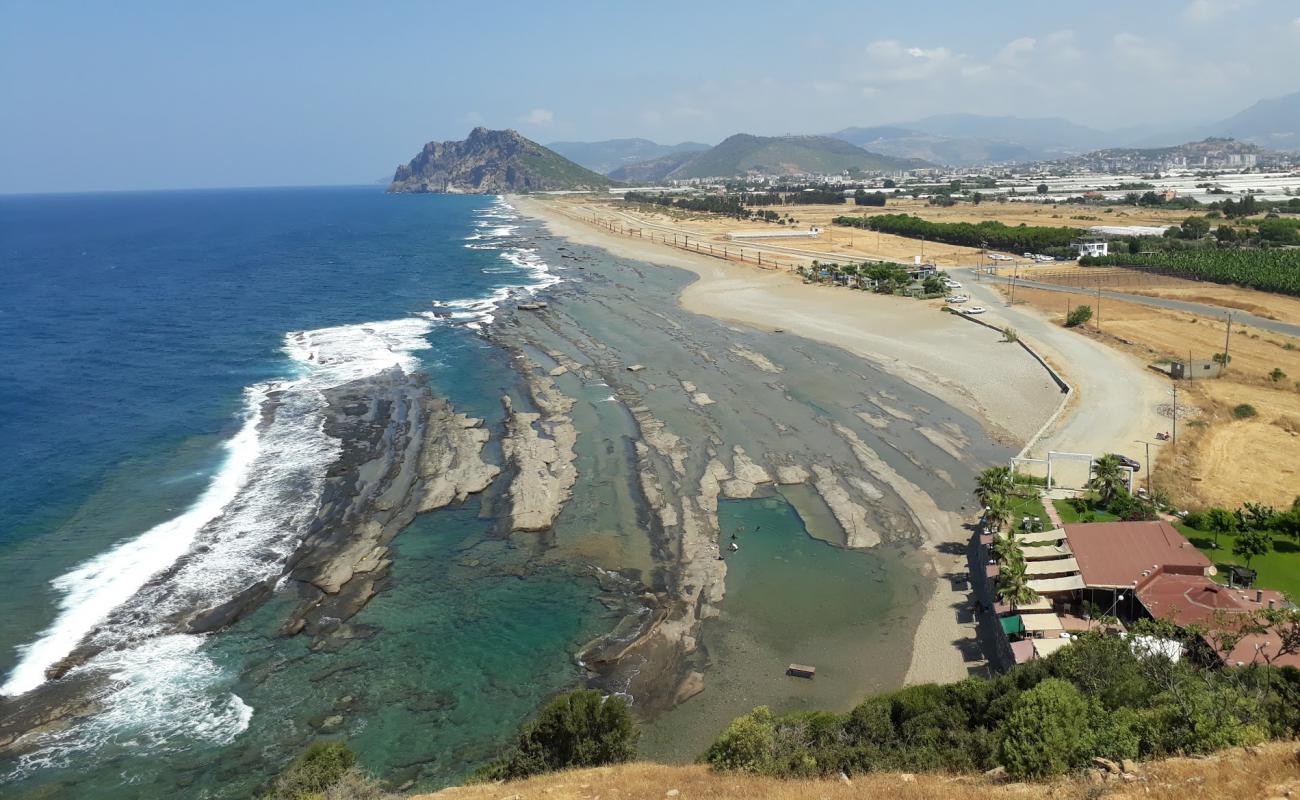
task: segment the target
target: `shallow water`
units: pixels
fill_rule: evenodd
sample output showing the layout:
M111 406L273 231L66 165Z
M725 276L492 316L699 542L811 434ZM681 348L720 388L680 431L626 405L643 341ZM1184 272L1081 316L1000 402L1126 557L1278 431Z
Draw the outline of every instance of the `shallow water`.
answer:
M919 575L907 552L898 549L846 550L810 536L796 510L778 494L770 498L721 501L718 518L725 540L738 543L738 551L727 553L727 592L718 617L703 625L707 649L705 691L646 725L642 752L653 759L686 762L696 759L731 720L761 704L779 712L805 710L846 711L868 694L900 686L911 655L907 633L916 626L932 585ZM810 680L785 675L789 663L816 666L816 677Z

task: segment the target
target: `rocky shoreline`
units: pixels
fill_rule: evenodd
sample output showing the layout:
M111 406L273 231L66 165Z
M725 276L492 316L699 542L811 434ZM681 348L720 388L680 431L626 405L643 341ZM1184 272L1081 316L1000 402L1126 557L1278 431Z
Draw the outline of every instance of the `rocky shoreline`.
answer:
M447 401L434 396L424 375L396 368L328 390L325 432L342 443L342 452L328 473L319 507L281 573L252 585L219 606L194 609L150 627L149 635L214 633L249 615L271 597L278 583L286 580L299 601L280 629L285 636L304 633L315 638L314 648L325 646L329 637L353 635L347 624L377 592L391 565L390 542L418 514L458 502L487 488L502 470L482 458L490 434L481 420L457 413ZM128 611L117 610L79 646L49 670L47 683L18 698L0 698L0 754L20 753L29 734L59 729L99 710L97 696L109 687L103 676L75 672L106 647L96 635L102 629L131 624ZM145 589L165 583L179 564L153 578ZM271 397L262 415L274 414L276 398Z

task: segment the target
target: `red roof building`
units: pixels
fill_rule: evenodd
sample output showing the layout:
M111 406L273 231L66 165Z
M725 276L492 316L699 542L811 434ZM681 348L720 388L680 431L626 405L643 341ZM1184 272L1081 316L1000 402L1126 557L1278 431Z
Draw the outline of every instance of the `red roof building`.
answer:
M1233 588L1218 584L1203 576L1157 573L1139 583L1135 595L1153 618L1166 620L1181 627L1196 624L1210 629L1231 630L1236 620L1246 621L1251 612L1272 608L1281 608L1286 602L1281 593L1272 590ZM1277 636L1266 632L1246 634L1228 652L1218 651L1219 656L1229 665L1241 665L1253 663L1271 663L1275 666L1300 666L1300 652L1277 656L1280 644Z
M1195 575L1214 574L1214 568L1210 561L1166 521L1066 524L1064 528L1084 583L1090 588L1117 589L1128 588L1159 572Z

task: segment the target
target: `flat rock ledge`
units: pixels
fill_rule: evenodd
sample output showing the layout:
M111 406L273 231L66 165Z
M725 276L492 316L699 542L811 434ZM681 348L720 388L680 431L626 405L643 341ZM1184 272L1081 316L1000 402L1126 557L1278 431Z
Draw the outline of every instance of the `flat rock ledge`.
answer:
M540 373L535 365L520 355L528 368L524 372L528 380L531 397L539 412L517 410L508 395L501 399L506 412L506 433L502 442L503 456L514 474L508 493L510 504L510 527L512 531L542 531L550 528L570 497L577 478L574 447L578 433L568 414L575 402L562 393L549 375Z

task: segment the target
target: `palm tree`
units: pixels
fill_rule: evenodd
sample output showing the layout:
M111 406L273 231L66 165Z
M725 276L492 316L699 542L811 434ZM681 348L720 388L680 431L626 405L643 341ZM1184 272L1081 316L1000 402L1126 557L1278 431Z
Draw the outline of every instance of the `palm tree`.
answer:
M1015 605L1024 605L1035 602L1039 597L1038 593L1029 586L1029 581L1024 562L1011 562L1000 568L997 586L997 592L1004 602Z
M999 532L1012 516L1010 499L1005 494L989 494L985 500L985 509L984 518L987 525L993 533Z
M1024 552L1012 533L1009 532L1001 536L995 536L991 548L999 564L1007 564L1024 561Z
M1109 454L1101 457L1093 465L1093 475L1087 484L1088 488L1097 492L1100 503L1103 507L1107 506L1113 498L1127 490L1122 467L1119 461L1114 455Z
M1009 494L1014 484L1009 466L994 466L980 472L976 480L975 496L983 505L988 505L988 498L994 494L1005 495Z

